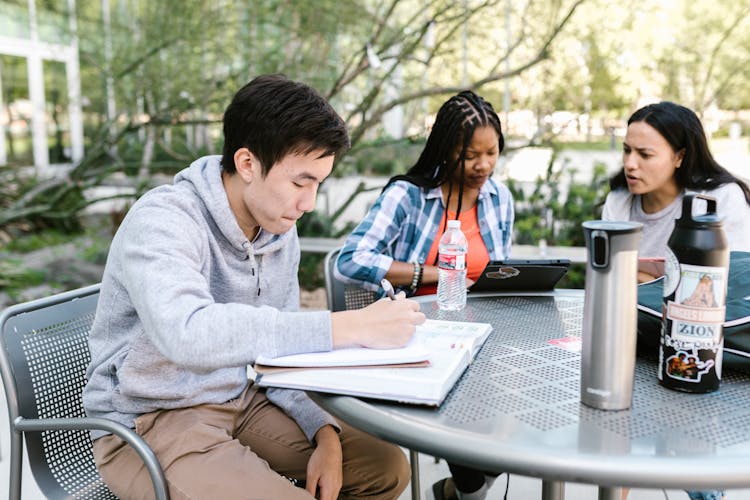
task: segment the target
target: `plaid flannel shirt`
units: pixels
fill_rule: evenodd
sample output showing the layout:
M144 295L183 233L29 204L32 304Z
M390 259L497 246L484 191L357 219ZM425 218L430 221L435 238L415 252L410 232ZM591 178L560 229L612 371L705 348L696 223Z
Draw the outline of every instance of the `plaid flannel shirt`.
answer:
M382 293L380 282L389 269L393 261L414 262L424 263L438 231L444 212L441 188L424 189L402 179L393 183L382 193L365 218L348 237L339 255L335 269L335 276L342 281ZM514 215L512 195L506 186L489 178L480 189L477 215L481 235L492 261L510 257L512 227Z

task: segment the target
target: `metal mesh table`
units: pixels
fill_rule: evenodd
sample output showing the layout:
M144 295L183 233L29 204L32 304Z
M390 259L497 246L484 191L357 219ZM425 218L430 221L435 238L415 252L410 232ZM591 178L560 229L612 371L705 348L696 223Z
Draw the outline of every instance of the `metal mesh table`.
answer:
M335 415L386 440L465 465L496 472L505 471L544 479L543 498L563 498L562 480L600 485L600 498L615 498L620 486L697 489L750 487L750 375L725 369L720 390L709 394L687 394L660 387L656 374L656 354L638 357L632 408L624 411L595 410L579 403L580 352L565 346L582 335L583 291L565 290L544 294L471 296L464 311L447 313L439 311L433 301L422 302L422 310L431 318L492 323L494 331L439 409L340 396L313 394L316 400Z

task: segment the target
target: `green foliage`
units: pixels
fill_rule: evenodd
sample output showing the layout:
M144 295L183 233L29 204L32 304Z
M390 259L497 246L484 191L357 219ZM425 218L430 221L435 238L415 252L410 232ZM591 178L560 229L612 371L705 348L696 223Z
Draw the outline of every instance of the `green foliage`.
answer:
M5 245L0 245L0 249L11 252L26 253L43 248L66 243L74 239L74 235L54 229L30 234L12 240Z
M313 290L320 287L324 287L325 283L323 266L325 255L318 253L308 253L306 252L301 254L298 274L298 278L301 288L309 290Z
M560 288L583 288L585 284L585 264L581 263L571 263L566 274L555 287Z
M85 240L83 244L79 245L78 251L82 259L87 262L100 265L105 265L108 254L110 243L109 239L97 238L91 238Z
M354 146L343 158L338 159L331 176L337 178L342 178L353 175L377 176L388 177L406 172L416 161L424 146L425 138L421 137L408 137L403 139L381 138L368 141L362 141Z
M23 268L19 259L3 259L0 263L0 289L7 293L12 297L19 291L30 286L39 285L45 281L46 275L44 271Z
M536 244L543 239L550 245L559 246L585 246L581 222L599 218L600 206L608 191L606 166L599 164L595 166L592 179L588 182L575 181L576 169L566 165L558 171L551 171L557 154L553 154L548 170L546 179L538 178L534 187L530 192L513 179L508 179L507 184L514 197L515 205L515 216L513 242L519 244ZM560 287L581 288L584 282L585 270L583 266L572 265ZM560 188L560 181L564 174L568 179L568 186L564 193Z

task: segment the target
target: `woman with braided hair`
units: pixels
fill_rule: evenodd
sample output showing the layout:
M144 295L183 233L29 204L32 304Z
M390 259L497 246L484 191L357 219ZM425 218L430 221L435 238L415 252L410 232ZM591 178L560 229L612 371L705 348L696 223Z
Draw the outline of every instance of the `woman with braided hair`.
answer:
M419 159L405 174L392 177L369 212L348 238L339 255L335 272L339 280L382 293L379 283L385 277L395 286L406 291L408 295L435 294L438 278L437 256L439 239L447 228L447 219L459 219L468 242L467 269L467 286L476 280L489 260L501 260L509 257L514 213L511 193L506 186L492 178L496 162L505 145L499 119L491 104L471 91L464 91L447 100L437 113L436 120Z
M335 271L336 277L342 281L382 293L380 282L383 277L410 295L435 294L438 278L438 245L449 219L459 219L468 243L467 266L467 287L479 277L488 261L509 258L514 214L512 195L506 186L491 177L504 144L499 118L490 103L471 91L464 91L452 97L442 105L419 159L405 174L392 177L369 212L348 238L339 255ZM435 499L484 499L496 476L448 463L452 477L443 479L432 485Z

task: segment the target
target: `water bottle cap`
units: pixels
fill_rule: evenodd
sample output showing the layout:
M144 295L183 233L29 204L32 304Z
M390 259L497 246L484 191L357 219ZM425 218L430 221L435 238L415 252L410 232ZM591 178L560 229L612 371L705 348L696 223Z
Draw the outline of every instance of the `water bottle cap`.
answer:
M448 220L447 223L447 227L450 229L460 229L461 225L461 221L459 220Z
M683 199L683 204L681 217L675 220L675 225L679 227L698 228L721 227L723 224L722 219L718 217L717 210L717 201L714 197L698 194L686 194ZM701 199L706 201L706 213L695 216L693 214L693 201L696 199Z

